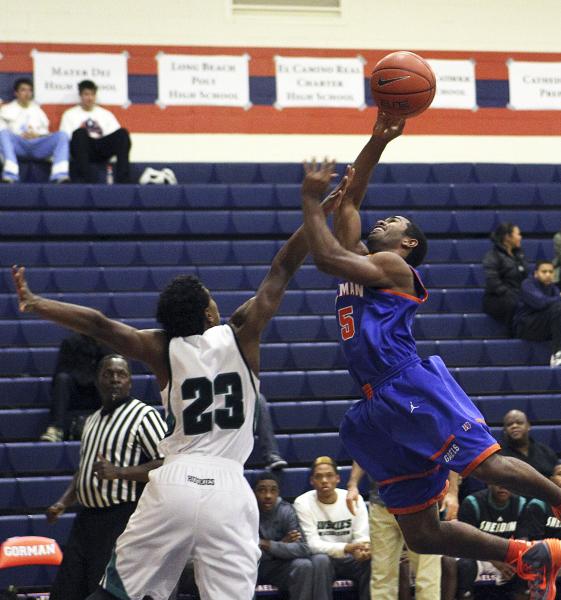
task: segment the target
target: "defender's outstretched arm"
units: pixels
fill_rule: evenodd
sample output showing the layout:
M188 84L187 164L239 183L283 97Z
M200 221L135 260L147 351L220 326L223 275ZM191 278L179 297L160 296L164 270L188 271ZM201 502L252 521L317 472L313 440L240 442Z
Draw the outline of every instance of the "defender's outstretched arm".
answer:
M19 311L24 312L32 312L43 318L54 322L67 328L94 338L121 354L129 358L141 361L149 367L156 376L162 388L167 385L168 371L166 364L166 345L165 334L159 330L138 330L121 322L110 319L97 310L77 305L44 298L31 292L25 278L25 267L12 266L12 274L19 300Z
M268 272L259 287L254 297L238 308L230 320L251 369L257 374L259 370L259 339L262 331L278 310L290 279L301 265L309 251L309 245L302 225L289 239L277 253ZM327 198L320 204L326 193L334 174L335 163L324 161L319 167L314 164L305 167L306 174L302 187L313 198L324 218L339 204L353 176L353 169L349 166L345 175L339 184Z

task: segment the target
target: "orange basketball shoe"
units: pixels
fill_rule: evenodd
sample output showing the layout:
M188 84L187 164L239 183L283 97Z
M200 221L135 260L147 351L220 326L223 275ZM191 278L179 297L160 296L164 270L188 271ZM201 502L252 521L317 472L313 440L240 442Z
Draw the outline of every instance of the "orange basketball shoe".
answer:
M530 600L554 600L556 593L556 581L557 575L561 566L561 540L557 539L548 539L531 544L532 545L520 555L517 562L517 573L520 577L528 582L530 593Z

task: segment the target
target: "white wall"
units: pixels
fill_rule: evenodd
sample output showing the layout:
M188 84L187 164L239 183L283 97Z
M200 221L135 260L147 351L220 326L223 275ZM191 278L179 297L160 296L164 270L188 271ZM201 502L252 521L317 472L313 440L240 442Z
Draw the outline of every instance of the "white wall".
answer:
M409 49L561 52L559 28L561 21L561 2L557 0L392 0L343 0L343 14L341 18L310 16L231 16L229 0L28 0L21 2L0 0L0 41L17 42L167 44L174 45L335 47L344 48L398 48Z

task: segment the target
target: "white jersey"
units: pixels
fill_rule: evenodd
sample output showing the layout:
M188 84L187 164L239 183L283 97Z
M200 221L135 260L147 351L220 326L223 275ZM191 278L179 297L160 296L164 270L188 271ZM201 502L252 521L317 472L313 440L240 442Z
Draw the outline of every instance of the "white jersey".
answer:
M183 454L221 457L236 461L243 465L251 453L254 444L253 431L259 381L250 370L239 348L232 328L228 324L207 329L204 334L172 339L169 344L169 356L171 372L169 385L162 392L162 402L166 410L168 433L159 445L158 450L164 456Z

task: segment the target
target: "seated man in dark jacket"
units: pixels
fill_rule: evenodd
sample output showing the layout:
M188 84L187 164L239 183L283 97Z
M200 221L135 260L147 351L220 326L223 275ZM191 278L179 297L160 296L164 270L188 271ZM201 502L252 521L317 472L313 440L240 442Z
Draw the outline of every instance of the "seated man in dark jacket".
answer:
M288 591L290 600L314 600L314 571L320 576L321 569L315 569L295 511L291 504L283 500L279 495L279 483L272 473L264 473L257 478L254 488L260 512L259 525L260 546L262 553L258 573L258 584L273 584L283 591Z
M550 366L561 366L561 297L559 288L553 283L554 269L552 262L543 260L537 262L533 276L528 277L521 285L520 302L513 319L513 330L515 335L522 339L530 341L541 341L552 340L552 355L550 361Z
M52 442L62 441L66 430L72 439L80 439L85 416L72 425L68 421L71 411L79 411L87 415L99 408L101 404L98 391L95 384L96 368L100 360L109 353L109 349L101 347L93 338L80 334L72 334L61 342L51 388L52 403L50 413L50 422L48 428L41 436L41 441Z
M485 273L485 291L483 301L483 311L510 327L513 315L516 309L518 302L520 287L528 272L528 267L521 246L522 236L519 227L511 223L501 223L490 237L493 242L493 248L488 251L483 260L483 265Z

